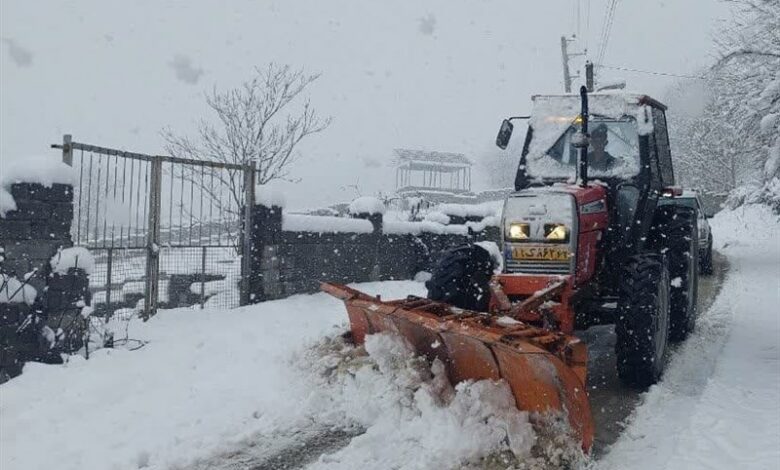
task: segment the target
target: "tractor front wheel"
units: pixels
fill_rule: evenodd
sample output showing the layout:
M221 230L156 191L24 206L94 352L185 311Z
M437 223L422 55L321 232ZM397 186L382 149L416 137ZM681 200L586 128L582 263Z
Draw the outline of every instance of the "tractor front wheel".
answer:
M435 265L430 278L426 283L429 299L443 302L459 308L478 311L487 311L490 298L489 283L493 273L494 263L489 252L480 246L474 245L466 245L446 251Z
M626 385L643 388L656 383L660 377L663 370L668 343L670 320L670 290L669 271L666 259L663 255L651 254L632 256L624 266L621 278L619 303L615 329L617 338L615 347L618 375Z

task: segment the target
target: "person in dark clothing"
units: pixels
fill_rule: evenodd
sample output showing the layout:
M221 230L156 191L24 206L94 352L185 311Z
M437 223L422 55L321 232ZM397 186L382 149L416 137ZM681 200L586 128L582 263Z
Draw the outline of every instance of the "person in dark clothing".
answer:
M591 132L590 143L590 150L588 154L588 166L593 169L600 171L607 171L613 168L617 163L616 159L605 150L608 143L608 133L606 125L600 124Z

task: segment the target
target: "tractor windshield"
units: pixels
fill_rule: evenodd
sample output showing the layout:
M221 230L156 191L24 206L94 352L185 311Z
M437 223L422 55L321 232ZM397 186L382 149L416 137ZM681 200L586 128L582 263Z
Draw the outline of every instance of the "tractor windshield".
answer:
M597 115L590 118L589 127L591 137L588 152L589 175L594 178L603 177L611 177L630 178L637 175L640 169L640 155L637 126L634 118L626 116L620 119L605 118ZM526 171L530 178L571 178L575 176L579 149L572 145L572 138L580 126L578 122L571 122L563 129L558 129L557 140L545 150L539 149L535 152L532 145L526 159ZM548 145L551 139L548 134ZM533 135L533 140L538 136Z

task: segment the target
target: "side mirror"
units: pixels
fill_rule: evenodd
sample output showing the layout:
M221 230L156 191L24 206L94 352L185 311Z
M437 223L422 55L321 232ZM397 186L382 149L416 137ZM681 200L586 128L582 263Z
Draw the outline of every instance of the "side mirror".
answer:
M514 126L507 118L502 121L501 127L496 138L496 145L504 151L507 147L509 142L513 131Z
M704 215L706 219L711 219L714 215L713 213L709 212L705 212Z

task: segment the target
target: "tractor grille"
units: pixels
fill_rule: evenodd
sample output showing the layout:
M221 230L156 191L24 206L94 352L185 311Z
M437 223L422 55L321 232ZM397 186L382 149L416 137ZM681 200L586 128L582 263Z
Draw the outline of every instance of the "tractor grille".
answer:
M532 262L526 261L506 260L506 271L509 273L547 274L570 274L571 270L571 262Z

